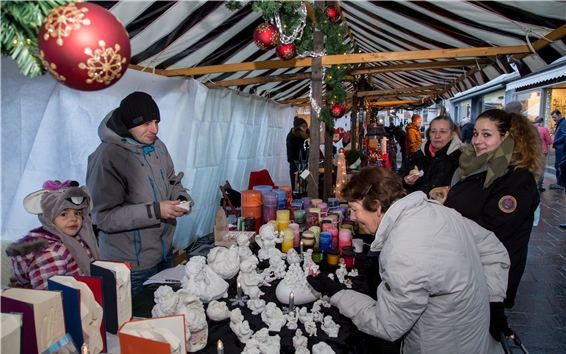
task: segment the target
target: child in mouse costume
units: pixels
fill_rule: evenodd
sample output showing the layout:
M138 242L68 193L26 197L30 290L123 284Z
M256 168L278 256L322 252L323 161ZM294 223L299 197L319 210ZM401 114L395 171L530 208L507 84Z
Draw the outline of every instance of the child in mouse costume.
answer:
M58 181L46 181L42 189L27 196L24 200L24 207L29 213L37 215L42 226L30 231L28 235L8 247L6 251L7 255L11 257L12 268L17 281L22 286L42 290L47 288L47 279L54 275L90 275L90 262L100 258L97 242L93 231L91 218L89 213L92 206L91 198L87 186L80 187L76 181L67 181L62 183Z

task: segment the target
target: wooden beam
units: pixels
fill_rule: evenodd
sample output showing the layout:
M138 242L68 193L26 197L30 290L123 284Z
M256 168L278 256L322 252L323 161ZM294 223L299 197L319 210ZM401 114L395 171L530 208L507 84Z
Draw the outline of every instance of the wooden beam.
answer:
M552 41L556 41L566 36L566 23L548 34L543 38L539 39L532 44L533 50L537 51L551 44ZM512 55L509 59L509 63L513 63L531 54L530 50L529 53L518 54Z
M322 65L325 66L377 62L435 59L486 56L493 56L501 54L517 54L530 52L528 46L522 46L485 47L473 48L463 48L436 50L426 50L395 52L360 53L341 55L330 55L322 57ZM181 69L165 70L163 72L165 76L187 76L244 71L265 70L300 67L308 67L312 66L312 58L304 58L302 59L293 59L288 61L278 60L272 60L257 62L249 62L198 67Z
M142 71L154 73L158 75L165 76L165 71L161 69L155 69L154 71L154 68L146 67L138 65L133 64L129 64L128 67L129 69L133 69L138 71Z
M352 43L355 52L358 52L358 47L354 37L351 30L345 17L345 13L341 8L341 2L340 0L336 0L335 2L335 6L340 15L342 23L343 23L347 31L349 37Z
M310 173L307 184L307 195L313 199L318 198L319 180L319 163L320 137L319 133L320 129L320 123L318 114L315 109L311 109L310 116L311 120L310 125L310 130L312 133L310 136L310 145L308 161L308 169ZM312 75L311 86L312 97L320 103L322 100L323 71L322 68L322 57L316 57L312 59ZM313 35L313 50L316 52L322 52L324 49L324 34L319 30L315 28ZM319 8L324 8L324 1L319 0L315 0L314 5ZM322 106L321 102L318 106Z
M428 86L410 87L391 89L383 90L361 91L357 93L357 97L373 96L385 94L395 93L408 92L420 91L440 89L442 88L449 87L449 85L432 85Z
M412 97L416 96L437 95L442 94L446 92L446 89L442 89L429 91L417 92L403 92L388 94L384 94L368 95L363 98L367 99L385 98L402 97Z
M416 63L392 65L387 65L375 67L369 67L361 69L354 69L347 71L351 75L355 75L379 73L390 72L435 69L470 66L470 65L485 64L491 63L492 59L479 58L481 59L459 60L441 61L421 63Z
M310 80L312 75L309 71L308 73L286 74L279 75L275 76L262 76L250 78L238 79L221 81L213 83L209 82L203 84L208 87L219 87L240 86L244 86L257 84L261 84L273 82L279 82L297 80Z
M373 102L367 103L368 105L373 106L394 106L404 104L420 104L425 103L426 99L422 98L424 99L418 100L401 100L391 101Z

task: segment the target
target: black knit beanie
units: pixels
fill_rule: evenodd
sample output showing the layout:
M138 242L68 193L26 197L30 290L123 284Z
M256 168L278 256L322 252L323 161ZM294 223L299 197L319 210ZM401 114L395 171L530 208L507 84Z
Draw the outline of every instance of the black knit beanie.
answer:
M295 115L293 124L294 128L297 128L304 124L308 124L307 123L304 119L297 116L296 117Z
M119 107L120 117L122 121L128 130L147 122L154 120L160 121L160 113L157 104L149 94L142 92L133 92L122 100Z

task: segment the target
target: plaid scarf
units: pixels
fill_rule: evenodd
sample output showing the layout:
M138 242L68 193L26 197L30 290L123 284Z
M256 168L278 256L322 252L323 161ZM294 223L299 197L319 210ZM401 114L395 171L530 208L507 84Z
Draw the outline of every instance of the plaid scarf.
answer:
M461 155L459 161L459 172L462 179L472 174L487 165L487 173L483 188L489 187L497 178L502 176L507 173L510 160L512 156L514 145L514 141L512 137L508 136L497 149L483 154L479 156L476 156L475 150L472 144L468 145Z

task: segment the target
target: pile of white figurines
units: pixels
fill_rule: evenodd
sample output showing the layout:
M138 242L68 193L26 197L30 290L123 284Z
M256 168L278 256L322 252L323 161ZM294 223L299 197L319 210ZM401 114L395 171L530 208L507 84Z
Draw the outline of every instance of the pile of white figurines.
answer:
M192 256L185 266L185 274L181 282L182 288L175 293L170 286L160 286L154 295L156 305L152 311L152 316L157 317L184 314L186 326L186 340L188 352L198 351L206 345L208 334L208 327L206 316L212 321L222 321L230 318L230 327L237 337L245 346L242 353L251 354L274 354L280 352L280 335L270 336L268 332L279 332L285 326L291 330L296 330L293 342L296 353L303 354L310 353L307 347L308 339L298 327L299 320L304 326L306 334L310 337L317 335L317 323L320 323L320 329L330 337L337 337L340 326L334 322L331 316L325 316L321 311L322 306L331 307L328 297L319 298L311 291L306 278L309 273L317 273L319 266L312 260L312 249L299 254L293 247L285 254L276 248L276 244L282 242L282 234L274 230L274 225L269 223L262 226L255 239L260 248L257 257L251 252L249 238L245 234L237 238L237 245L229 248L217 247L211 249L207 257ZM276 295L279 301L287 306L280 310L275 302L267 302L261 298L264 294L259 287L271 286L270 282L282 278L276 289ZM229 301L239 305L230 312L226 302L219 300L227 297L228 283L224 280L233 278L237 273L238 297ZM260 316L266 326L254 333L249 324L244 318L240 306L246 306L252 314ZM335 353L327 343L319 343L313 346L313 353L328 354ZM342 274L346 267L340 267L336 273L338 280L344 283L345 276L350 274ZM259 261L269 260L269 267L261 271L258 268ZM314 302L311 311L299 306ZM293 305L288 305L290 297L293 297ZM205 313L203 303L209 303Z
M347 271L345 262L341 257L339 261L339 266L335 273L336 275L337 281L344 285L348 288L352 288L352 280L348 278L347 280L346 276L353 277L357 277L358 275L358 271L357 269L353 269L349 272ZM333 280L334 280L334 276L333 274L329 274L329 278Z

